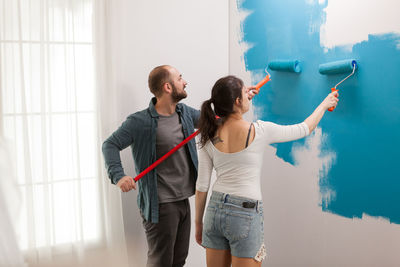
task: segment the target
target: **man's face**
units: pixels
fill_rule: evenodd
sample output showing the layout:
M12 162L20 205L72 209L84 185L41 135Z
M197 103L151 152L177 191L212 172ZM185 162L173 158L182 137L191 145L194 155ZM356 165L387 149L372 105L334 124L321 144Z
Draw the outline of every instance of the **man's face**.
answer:
M174 68L171 68L170 70L171 76L170 74L171 79L170 84L172 88L172 94L171 96L175 102L178 102L183 99L187 97L187 93L185 90L187 83L182 77L182 74L178 73L180 72Z

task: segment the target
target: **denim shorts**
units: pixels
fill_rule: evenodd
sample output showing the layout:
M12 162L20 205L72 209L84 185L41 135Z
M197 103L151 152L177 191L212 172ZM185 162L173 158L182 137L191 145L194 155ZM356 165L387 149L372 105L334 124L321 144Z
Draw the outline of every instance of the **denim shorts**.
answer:
M213 191L208 205L206 210L203 227L202 244L204 247L222 250L230 250L232 256L244 258L253 258L258 261L262 261L266 255L264 243L263 218L263 206L262 201L240 197L219 192Z

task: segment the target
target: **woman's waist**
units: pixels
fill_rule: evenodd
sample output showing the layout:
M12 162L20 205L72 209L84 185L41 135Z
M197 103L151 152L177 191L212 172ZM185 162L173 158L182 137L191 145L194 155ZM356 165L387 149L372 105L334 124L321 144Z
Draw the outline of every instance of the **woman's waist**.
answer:
M261 199L257 199L245 196L223 192L213 190L210 200L209 205L210 206L229 208L236 210L250 211L253 210L257 212L263 212L263 203Z
M262 198L260 186L259 179L255 179L257 180L252 183L247 183L242 181L238 183L239 182L229 181L231 182L225 181L216 181L213 187L213 191L221 192L227 194L234 196L245 198L247 199L262 200Z

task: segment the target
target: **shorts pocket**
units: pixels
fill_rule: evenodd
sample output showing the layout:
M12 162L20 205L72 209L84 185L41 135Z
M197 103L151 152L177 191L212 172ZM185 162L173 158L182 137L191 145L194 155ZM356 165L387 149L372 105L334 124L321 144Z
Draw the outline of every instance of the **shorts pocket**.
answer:
M226 213L226 236L229 240L233 241L234 240L239 240L247 238L249 234L254 216L253 214L242 213L238 212L233 212L231 211Z
M216 210L214 207L210 206L208 206L206 210L206 211L203 224L203 231L206 233L210 232L214 230L214 223Z

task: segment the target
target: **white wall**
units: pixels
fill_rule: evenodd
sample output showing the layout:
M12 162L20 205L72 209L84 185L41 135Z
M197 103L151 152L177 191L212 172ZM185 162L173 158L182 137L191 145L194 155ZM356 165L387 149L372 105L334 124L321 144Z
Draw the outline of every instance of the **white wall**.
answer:
M398 15L399 3L397 0L365 1L354 0L337 0L333 1L328 1L328 5L325 9L326 21L321 27L320 35L321 37L321 46L325 48L332 48L339 45L347 45L350 50L354 44L368 40L368 34L379 34L391 32L400 33L400 16Z
M148 73L157 65L166 64L174 66L182 73L184 78L189 83L187 87L188 97L183 102L199 109L202 102L210 97L211 87L218 78L228 74L228 50L229 46L228 35L228 2L207 0L200 1L176 0L171 1L155 0L114 0L108 2L108 29L110 58L109 73L112 77L110 89L116 97L110 103L115 111L110 122L106 122L104 127L115 130L129 114L147 107L151 97L147 84ZM122 194L125 229L131 266L145 266L147 245L141 221L136 202L136 192ZM194 225L192 225L191 245L187 262L187 266L205 266L205 257L204 250L195 243L193 233ZM123 163L126 173L131 176L135 175L130 149L126 149L123 153ZM192 219L194 219L194 202L192 197Z

